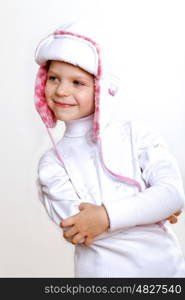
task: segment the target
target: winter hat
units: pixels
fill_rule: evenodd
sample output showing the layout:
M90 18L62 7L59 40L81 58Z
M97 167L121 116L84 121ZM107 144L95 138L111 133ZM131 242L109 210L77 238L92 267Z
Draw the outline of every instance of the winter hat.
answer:
M93 124L93 139L97 140L100 134L100 97L103 106L103 100L106 104L106 110L108 111L108 98L115 96L117 89L117 85L115 82L115 77L106 74L103 70L103 63L100 54L100 48L99 44L100 36L100 28L96 28L86 21L82 20L83 21L75 21L66 23L42 40L37 47L35 54L35 60L40 66L36 79L35 90L35 102L36 108L47 128L53 128L56 124L56 117L48 106L45 97L45 86L47 78L47 62L50 60L60 60L72 64L81 68L95 76L95 110ZM105 122L102 116L102 127ZM96 42L94 37L96 33ZM108 118L108 113L106 115Z
M66 62L75 65L96 76L98 71L98 53L97 45L93 41L82 36L76 34L72 32L67 32L62 29L59 29L42 42L40 44L36 51L35 57L36 61L39 65L45 65L48 60L57 60Z

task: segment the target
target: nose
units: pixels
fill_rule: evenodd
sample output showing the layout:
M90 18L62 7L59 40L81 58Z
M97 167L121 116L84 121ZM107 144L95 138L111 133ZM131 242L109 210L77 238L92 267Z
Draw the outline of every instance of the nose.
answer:
M55 91L56 95L62 97L66 97L70 95L70 89L68 85L62 82L61 82L57 87Z

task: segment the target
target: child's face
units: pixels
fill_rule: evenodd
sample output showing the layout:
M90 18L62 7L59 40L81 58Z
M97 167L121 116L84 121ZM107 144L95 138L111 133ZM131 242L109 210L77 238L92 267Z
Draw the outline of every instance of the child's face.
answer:
M58 120L67 121L73 120L85 117L93 113L95 108L94 103L94 76L78 67L64 62L58 61L51 61L51 63L48 72L48 78L46 84L45 90L45 94L46 100L48 105L55 115Z

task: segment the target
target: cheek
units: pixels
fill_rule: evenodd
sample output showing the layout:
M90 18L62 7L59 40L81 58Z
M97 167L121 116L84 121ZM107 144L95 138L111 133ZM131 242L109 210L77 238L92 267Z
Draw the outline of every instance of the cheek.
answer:
M94 89L89 89L87 90L83 90L83 91L81 90L77 92L74 93L76 94L73 94L74 97L78 103L80 105L81 109L89 111L90 110L95 107L94 94Z
M93 106L94 104L94 91L90 90L91 91L86 92L83 98L84 98L84 101L88 103L88 106Z
M50 101L49 100L52 94L52 91L50 87L46 84L45 91L45 95L46 101Z
M91 92L89 95L89 103L91 107L95 107L95 101L94 92Z
M88 94L85 94L85 96L84 94L82 98L82 95L79 99L79 101L78 101L81 107L82 108L86 110L86 109L88 110L93 107L94 107L94 97Z

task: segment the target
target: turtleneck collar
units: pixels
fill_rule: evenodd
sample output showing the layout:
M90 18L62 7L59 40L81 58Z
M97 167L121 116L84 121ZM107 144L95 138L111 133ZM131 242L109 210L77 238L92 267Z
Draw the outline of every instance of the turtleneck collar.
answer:
M88 116L83 118L74 120L68 121L65 122L66 129L65 130L64 137L77 137L84 136L91 128L92 130L92 126L94 115L95 114L92 114Z

